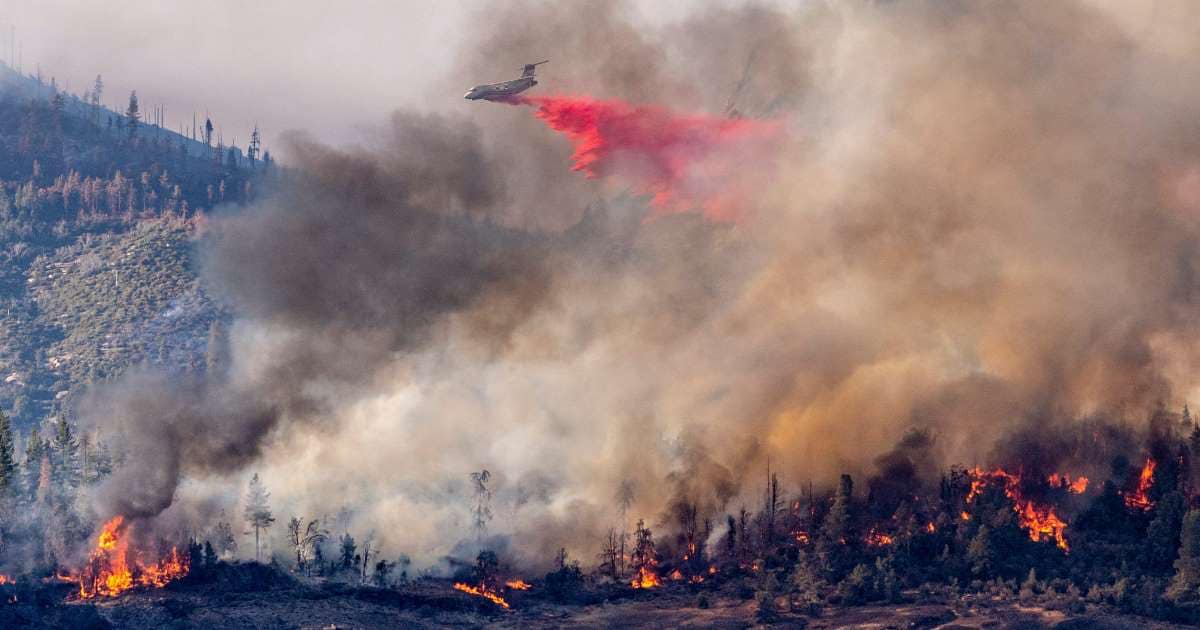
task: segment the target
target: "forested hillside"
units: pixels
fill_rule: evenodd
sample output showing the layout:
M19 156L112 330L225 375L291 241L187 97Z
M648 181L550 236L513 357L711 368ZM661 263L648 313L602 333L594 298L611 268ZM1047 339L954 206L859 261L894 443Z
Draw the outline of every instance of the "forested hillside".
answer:
M222 316L195 274L191 246L207 212L224 204L242 204L253 198L274 168L255 131L246 150L225 146L214 137L212 121L205 120L199 131L185 135L160 128L153 113L147 121L134 92L121 112L101 106L104 90L101 76L79 96L62 92L53 79L25 76L0 63L0 407L23 429L57 415L71 415L71 403L92 383L116 377L131 366L147 363L183 370L204 369L211 338L219 341Z

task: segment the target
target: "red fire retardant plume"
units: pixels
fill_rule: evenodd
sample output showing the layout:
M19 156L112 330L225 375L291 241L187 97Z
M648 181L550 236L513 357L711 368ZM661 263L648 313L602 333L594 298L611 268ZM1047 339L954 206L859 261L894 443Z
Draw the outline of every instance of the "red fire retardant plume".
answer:
M573 168L590 178L613 177L626 182L640 193L651 195L656 215L699 210L715 221L735 221L745 214L746 187L768 172L774 156L781 127L778 122L681 114L658 106L634 105L618 101L563 96L529 97L518 96L508 102L536 107L535 115L553 129L565 135L574 144Z

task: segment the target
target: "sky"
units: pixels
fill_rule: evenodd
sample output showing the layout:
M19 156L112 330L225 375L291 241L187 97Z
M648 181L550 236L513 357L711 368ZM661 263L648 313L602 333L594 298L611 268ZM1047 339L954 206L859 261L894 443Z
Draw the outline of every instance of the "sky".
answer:
M104 77L104 104L122 110L131 90L137 90L143 110L164 106L167 127L175 129L208 112L226 142L244 146L251 128L258 123L269 148L285 130L302 129L323 141L358 142L397 107L462 108L462 92L472 84L516 77L517 68L497 68L493 77L450 77L469 36L464 26L483 4L482 0L432 1L362 0L335 2L304 0L233 0L124 2L111 0L0 0L0 46L6 58L14 28L24 71L53 77L75 95L90 87L97 73ZM669 21L702 3L649 0L635 3L635 10L649 21Z

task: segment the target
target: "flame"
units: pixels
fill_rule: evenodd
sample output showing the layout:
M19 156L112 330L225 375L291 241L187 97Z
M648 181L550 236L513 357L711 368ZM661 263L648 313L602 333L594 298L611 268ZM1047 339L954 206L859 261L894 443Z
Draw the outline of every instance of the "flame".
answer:
M891 545L894 541L893 536L877 531L872 527L866 538L866 543L870 546L884 546Z
M1020 524L1027 529L1032 540L1039 541L1044 537L1053 538L1057 546L1066 551L1070 550L1064 534L1067 524L1056 515L1051 507L1035 505L1033 501L1026 501L1022 509L1018 509Z
M1090 480L1084 476L1077 477L1072 483L1070 475L1066 474L1052 473L1048 478L1048 483L1052 486L1067 489L1068 492L1076 494L1082 494L1086 492Z
M646 589L661 586L662 582L656 573L650 568L643 566L633 577L631 581L631 586L636 589Z
M14 583L14 580L8 576L4 574L0 574L0 585L10 584Z
M934 522L930 521L926 526L926 531L930 533L935 533L936 531L936 527Z
M1156 466L1156 460L1148 458L1140 474L1137 488L1134 493L1125 495L1125 504L1129 507L1143 510L1147 510L1151 508L1153 503L1148 496L1148 492L1153 484L1153 476Z
M452 585L454 589L473 595L485 598L500 606L504 609L510 609L509 603L501 596L484 585L477 587L465 583L457 582Z
M971 515L965 510L961 512L960 517L963 521L967 521L971 520Z
M811 539L809 533L805 531L798 531L795 535L795 539L798 543L803 544L808 544Z
M1001 485L1005 494L1013 503L1013 509L1017 513L1019 525L1026 530L1033 541L1052 538L1058 547L1064 551L1069 551L1069 546L1065 537L1066 522L1057 515L1052 506L1040 505L1023 497L1020 489L1021 475L1011 473L999 468L989 472L977 467L968 473L972 476L971 488L965 501L971 504L987 485L993 483ZM1055 474L1050 477L1050 481L1053 485L1056 480L1067 480L1068 477ZM970 515L965 510L962 514L964 520L970 520ZM1083 482L1081 487L1086 488L1086 478L1080 478ZM1080 484L1078 479L1073 485L1068 480L1067 485L1072 486Z
M521 579L513 579L515 580L510 580L505 583L506 587L515 590L529 590L533 587L528 583L525 582Z
M79 583L79 595L83 600L98 597L115 597L137 586L160 588L172 581L186 575L189 571L188 560L179 552L177 547L173 547L165 559L151 563L140 563L137 551L129 549L128 541L120 536L125 526L124 517L117 516L105 524L98 538L96 549L91 553L88 564L78 576L59 576L60 581L65 578Z

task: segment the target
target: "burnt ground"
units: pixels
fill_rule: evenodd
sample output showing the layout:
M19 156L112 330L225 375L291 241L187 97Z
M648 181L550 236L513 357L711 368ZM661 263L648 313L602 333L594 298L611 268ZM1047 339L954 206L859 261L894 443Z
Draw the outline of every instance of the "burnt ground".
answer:
M1088 628L1164 629L1183 627L1120 614L1090 604L1075 613L1011 601L967 598L949 603L922 603L846 608L826 607L815 617L787 612L783 598L779 600L782 611L772 623L759 624L756 619L757 603L734 584L670 585L649 591L633 591L623 586L589 587L586 604L561 604L534 590L507 594L513 610L504 610L489 601L454 591L448 580L426 579L389 589L315 581L300 581L262 565L230 565L202 579L188 579L161 589L130 592L118 598L96 602L70 601L74 589L69 585L0 587L0 628L117 628L214 629L271 628L290 629L494 627L501 628L726 628L766 627L939 629L943 630L1041 628L1072 630Z

